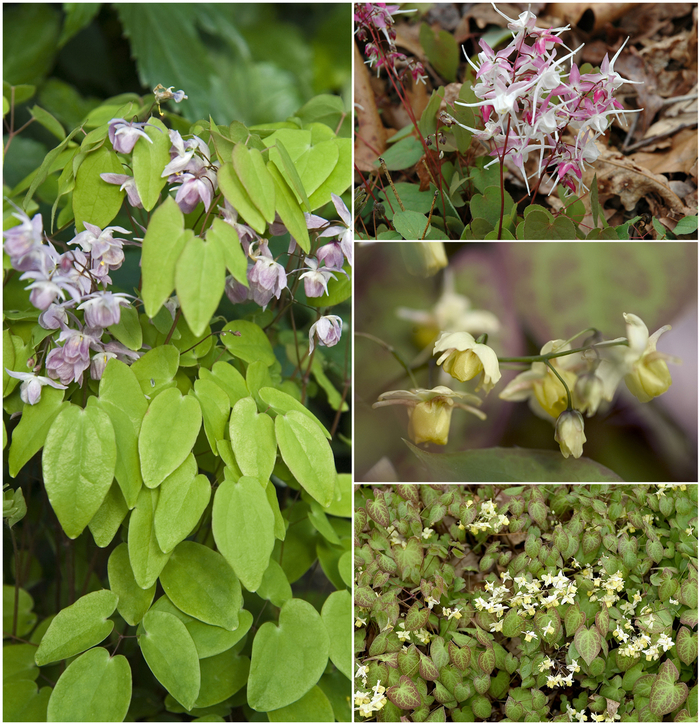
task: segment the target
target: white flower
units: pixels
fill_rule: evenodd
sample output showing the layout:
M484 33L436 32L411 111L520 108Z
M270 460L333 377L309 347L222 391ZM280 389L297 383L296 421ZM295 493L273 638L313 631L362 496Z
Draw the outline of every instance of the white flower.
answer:
M422 533L422 538L427 540L427 539L431 537L432 533L434 532L431 528L427 527L425 527Z
M364 665L360 665L359 663L357 664L358 668L358 669L355 675L355 678L366 678L368 666Z
M466 332L459 332L455 333L443 332L434 346L433 355L442 352L437 361L437 365L443 365L443 369L462 383L481 374L478 390L482 387L488 393L501 378L497 356L492 348L484 344L477 343L473 336Z

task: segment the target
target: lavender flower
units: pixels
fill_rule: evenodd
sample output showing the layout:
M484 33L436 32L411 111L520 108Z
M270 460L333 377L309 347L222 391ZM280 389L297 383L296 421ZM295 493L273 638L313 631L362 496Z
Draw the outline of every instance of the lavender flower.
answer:
M65 385L59 384L46 377L39 376L33 373L15 372L6 368L5 369L8 375L14 378L22 380L20 388L20 397L23 402L30 405L36 404L40 399L43 386L48 385L57 389L66 389Z
M331 278L335 280L338 279L333 272L339 272L346 273L339 269L328 270L324 267L320 267L317 259L307 257L304 261L309 270L301 274L300 278L304 279L304 286L307 297L318 297L328 293L327 285Z
M329 347L337 344L341 337L342 329L342 319L336 315L321 316L311 327L309 331L309 355L313 352L315 346L314 339L315 333L318 337L319 344Z
M105 173L101 173L100 177L107 183L120 185L120 190L126 191L128 200L130 205L136 208L143 208L142 202L139 195L134 178L125 174Z
M151 124L135 122L127 122L125 119L115 118L109 121L108 128L108 135L115 151L121 153L127 154L131 153L136 143L140 137L144 137L149 143L153 143L144 130L145 126Z
M78 306L78 309L84 309L84 314L85 322L88 327L105 328L119 323L120 317L121 306L129 306L128 297L132 295L121 293L114 293L107 291L98 291L88 296L86 300Z

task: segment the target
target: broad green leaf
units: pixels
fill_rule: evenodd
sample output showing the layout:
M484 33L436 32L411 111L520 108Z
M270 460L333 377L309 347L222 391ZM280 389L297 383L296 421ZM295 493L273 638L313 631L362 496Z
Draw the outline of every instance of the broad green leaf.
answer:
M270 563L270 558L274 545L274 516L268 502L266 494L258 478L243 476L236 482L226 478L219 486L215 494L212 515L212 528L215 541L218 549L231 566L245 588L252 592L257 590Z
M253 641L250 674L248 682L248 703L255 711L269 711L281 708L297 701L317 683L327 665L329 649L329 638L321 618L312 605L302 599L291 599L280 609L279 626L270 621L261 625Z
M134 363L131 368L137 379L143 394L151 398L162 390L173 386L173 379L178 371L180 360L180 353L174 345L170 344L156 347L152 349Z
M382 155L385 161L387 168L391 171L398 171L409 168L418 163L425 152L422 143L418 139L413 136L408 136L389 147ZM392 198L392 204L396 199ZM378 163L374 164L378 167Z
M233 227L222 219L217 217L213 221L212 226L208 229L206 237L208 242L218 244L222 252L225 265L236 280L248 287L247 272L247 259L244 253L236 231Z
M688 695L688 686L684 683L675 683L679 677L679 671L670 659L666 659L661 666L651 686L651 691L649 697L649 708L655 717L661 718L665 715L679 708L685 701Z
M82 596L73 604L62 609L55 617L43 637L35 655L35 661L39 667L74 656L98 644L108 636L114 627L114 622L108 619L117 607L118 596L110 590L101 590Z
M268 366L275 364L276 360L271 344L265 333L257 324L240 319L227 323L222 330L221 339L231 354L249 363L261 361ZM240 335L234 334L240 331Z
M485 189L483 194L475 194L470 201L470 210L473 218L482 218L489 222L494 229L498 229L501 215L501 191L500 186L490 186ZM510 215L515 202L507 191L505 191L504 202L504 214L503 229L509 228L506 219Z
M119 323L108 327L108 331L115 339L123 344L129 349L135 351L141 350L143 343L143 332L139 320L138 312L135 307L130 306L121 308Z
M118 597L117 611L131 627L139 624L145 614L149 610L155 594L156 586L155 582L150 588L144 590L137 583L130 563L127 544L122 543L113 550L108 561L108 575L110 588Z
M37 650L34 645L26 643L19 643L17 644L8 644L3 647L3 653L2 660L3 666L2 670L3 684L10 681L25 680L35 681L40 673L34 657Z
M73 404L61 411L54 421L47 435L42 458L42 466L45 488L51 504L67 536L72 539L77 538L98 510L111 484L114 475L117 453L114 430L107 414L96 406L81 409Z
M50 113L44 109L36 105L29 109L29 111L32 117L41 125L61 141L66 137L65 131L59 121Z
M99 12L100 8L100 3L68 3L64 9L65 14L65 18L58 43L58 47L62 48L65 44L81 30L89 25Z
M262 413L258 413L255 401L251 396L240 400L234 405L231 414L229 425L231 444L238 465L244 476L256 478L264 484L269 479L274 467L277 448L273 422L269 415Z
M435 32L427 23L421 23L419 36L421 45L429 61L442 78L449 82L455 81L460 58L460 51L454 35L446 30L439 30Z
M90 521L88 526L98 547L105 548L110 544L128 514L129 509L119 486L115 479L110 487L100 507Z
M63 399L65 391L46 386L42 390L41 399L34 405L24 405L22 415L19 423L12 433L12 440L9 451L8 463L10 476L15 477L23 467L43 446L49 431L55 419L70 404Z
M434 134L437 129L437 122L436 115L440 108L441 102L444 102L444 87L440 87L437 91L433 91L429 101L422 113L418 125L421 135L425 138Z
M252 202L260 212L267 223L272 223L275 218L275 183L266 166L259 149L246 147L245 143L239 142L234 147L232 154L233 167L236 173Z
M270 150L269 157L288 184L290 189L293 189L299 202L310 212L311 208L309 200L300 177L293 160L297 158L311 146L311 134L307 131L299 129L281 129L264 139L264 143Z
M242 688L247 682L251 660L244 656L240 656L229 650L200 661L201 683L199 695L195 703L196 708L209 707L227 700Z
M689 629L684 626L677 632L676 643L678 655L682 662L687 665L691 665L698 655L698 634L691 634Z
M152 116L143 130L153 143L149 143L145 138L139 138L132 153L133 167L133 174L138 192L145 211L149 212L155 207L159 200L161 191L166 184L167 178L162 176L163 169L170 161L170 152L171 142L167 128L159 118Z
M274 530L275 538L279 540L285 540L286 530L285 522L280 510L279 502L274 484L269 480L265 489L267 499L274 516Z
M340 545L340 540L335 530L329 521L321 505L309 497L307 500L310 506L309 519L314 527L326 540L335 545ZM302 497L307 497L304 493Z
M50 71L55 61L56 45L60 33L61 15L57 8L46 6L12 8L13 13L5 9L3 26L3 78L8 84L16 86L30 83L39 84Z
M517 239L536 240L549 239L576 240L576 229L572 221L565 216L553 217L551 213L543 208L538 208L527 214L526 219L517 226Z
M264 234L267 225L265 219L252 200L235 171L232 164L226 163L219 168L217 178L219 186L226 199L239 213L243 220L259 234Z
M183 622L172 614L150 610L144 617L142 623L143 631L138 640L145 660L154 675L170 694L188 710L192 709L199 694L201 679L200 666L195 645Z
M188 541L179 544L172 553L170 559L160 575L160 580L164 590L170 599L179 609L201 621L233 631L238 627L238 614L242 604L242 597L240 583L234 572L222 555L203 545Z
M337 270L336 274L337 278L333 278L329 279L327 288L328 292L318 297L311 297L307 298L307 304L316 307L328 307L337 305L349 298L352 293L352 268L347 262L344 266L345 275ZM312 371L315 375L318 368L317 361L315 357Z
M352 681L353 659L351 645L351 638L348 633L351 626L353 610L352 599L349 591L336 591L329 595L324 603L321 614L322 619L328 633L330 645L329 652L329 658L333 663L348 679Z
M274 182L276 192L275 197L276 211L290 234L307 255L310 251L310 240L304 215L297 201L284 178L273 162L269 160L267 168Z
M51 694L47 710L48 721L85 722L124 722L131 701L132 687L131 669L126 658L121 655L111 656L105 648L100 647L91 649L72 661L59 678Z
M333 499L336 470L332 452L329 444L318 426L304 414L292 410L284 415L278 415L275 421L275 432L281 455L285 463L301 486L324 507L328 507Z
M34 602L32 597L25 589L21 588L17 591L14 585L3 585L3 631L14 631L15 595L17 592L17 618L16 635L22 637L29 634L36 623L37 617L33 610Z
M144 487L140 491L135 508L130 515L128 534L128 546L130 563L136 581L142 589L149 589L153 586L168 560L171 554L163 552L158 545L154 523L154 517L160 492L159 489L150 490Z
M283 570L276 560L271 559L265 572L261 583L256 592L261 598L269 600L272 604L278 607L282 607L286 601L291 599L293 595L291 587Z
M205 475L196 475L197 467L194 455L190 453L184 463L166 478L160 486L160 494L154 517L154 523L157 540L162 552L170 552L192 532L208 505L211 495L211 484Z
M338 151L338 160L330 174L313 193L309 198L312 209L316 209L331 201L333 193L340 196L348 189L351 183L352 171L352 143L350 138L335 138L328 142L334 144Z
M199 373L200 379L215 382L227 395L232 408L240 399L250 396L245 380L238 370L229 363L219 361L215 363L210 371L204 368L200 368Z
M419 692L414 682L407 676L400 676L399 683L389 688L386 695L388 699L400 709L407 710L414 710L420 708L422 700Z
M339 159L339 148L334 139L313 145L298 158L296 159L295 164L313 209L318 208L312 198L315 191L329 178Z
M87 156L77 171L75 187L72 196L73 211L75 219L77 231L84 231L84 220L103 229L108 226L120 210L125 192L120 190L119 186L101 180L100 173L121 173L123 169L117 155L105 145Z
M273 722L329 722L335 720L334 710L327 696L318 685L317 685L297 701L273 711L268 712L268 721Z
M591 661L596 658L601 649L601 640L600 635L594 625L587 629L583 624L576 632L574 638L576 649L580 654L586 663L590 665Z
M337 489L340 493L340 497L332 501L330 505L325 510L326 514L340 517L353 518L352 509L352 488L351 475L347 474L337 474Z
M172 197L168 196L152 215L142 246L142 286L141 295L146 313L152 319L175 288L175 272L177 260L194 232L184 229L184 216Z
M195 336L201 336L218 306L224 291L225 281L225 263L221 247L217 243L205 242L199 237L195 236L188 241L176 263L175 272L175 287L186 320Z
M264 387L259 390L259 396L263 402L278 414L284 415L291 410L295 410L306 415L317 424L327 438L331 440L331 435L316 416L302 404L290 395L276 388L270 387Z
M39 690L35 682L27 679L20 679L7 682L3 684L3 720L17 722L36 722L47 721L47 712L48 702L52 691L52 687L46 686Z
M531 481L548 482L575 481L579 482L590 481L618 481L622 480L614 472L595 462L586 458L574 459L564 459L560 452L535 450L494 448L489 449L471 450L455 453L428 453L405 440L408 447L425 465L434 479L444 481L462 481L466 479L476 481L527 482Z
M191 452L202 424L201 408L197 400L189 396L182 396L179 389L166 389L151 402L142 422L138 445L143 479L146 486L152 488L161 484L163 480L180 466Z

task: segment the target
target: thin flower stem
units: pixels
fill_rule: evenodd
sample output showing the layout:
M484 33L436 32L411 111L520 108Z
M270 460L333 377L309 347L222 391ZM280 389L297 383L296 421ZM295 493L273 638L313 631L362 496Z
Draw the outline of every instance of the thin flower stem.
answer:
M407 363L403 359L399 353L390 345L376 336L367 333L359 332L355 332L355 336L364 337L373 341L383 347L394 356L394 357L404 369L411 380L414 389L418 389L419 387L412 371Z
M544 363L559 380L565 388L567 395L567 408L568 410L572 409L571 393L567 385L564 380L557 371L554 367L549 360L544 360Z
M623 340L619 341L611 340L592 345L554 353L549 353L538 355L515 357L498 357L499 363L518 363L529 364L535 362L541 362L546 363L548 360L569 355L575 353L582 352L597 347L624 346L628 346L628 340Z

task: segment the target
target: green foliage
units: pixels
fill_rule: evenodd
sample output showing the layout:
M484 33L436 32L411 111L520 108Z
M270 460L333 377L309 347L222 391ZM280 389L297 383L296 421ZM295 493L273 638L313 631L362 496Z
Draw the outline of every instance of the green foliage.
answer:
M567 721L613 711L624 721L687 720L694 707L691 688L697 685L697 553L697 485L485 485L444 484L361 487L355 492L356 520L355 539L356 703L364 720L387 721L395 710L412 721L492 719L518 721ZM516 555L507 565L480 565L505 539ZM643 542L652 538L669 542L653 572ZM397 570L380 579L387 558L397 562ZM399 562L413 549L414 565L406 568ZM675 598L665 598L662 589L673 581ZM602 547L602 533L611 538L611 548ZM665 499L669 514L656 514ZM439 519L430 515L437 506L444 510ZM398 602L398 615L388 613Z

